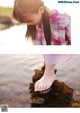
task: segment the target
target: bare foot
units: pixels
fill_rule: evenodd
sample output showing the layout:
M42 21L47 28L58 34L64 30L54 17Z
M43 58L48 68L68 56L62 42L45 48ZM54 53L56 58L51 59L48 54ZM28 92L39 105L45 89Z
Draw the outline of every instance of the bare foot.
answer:
M44 91L49 89L54 81L55 81L56 75L54 73L54 68L52 67L48 67L50 68L46 69L44 74L42 78L36 82L35 87L35 91Z

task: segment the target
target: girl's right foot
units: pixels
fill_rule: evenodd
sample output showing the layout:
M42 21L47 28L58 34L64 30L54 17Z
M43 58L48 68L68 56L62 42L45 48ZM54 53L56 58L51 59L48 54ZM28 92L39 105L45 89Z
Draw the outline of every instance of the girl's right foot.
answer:
M50 89L52 85L56 78L56 76L54 72L55 68L54 70L55 65L49 65L51 66L46 66L44 74L41 79L36 82L35 85L35 91L45 91L49 89L49 87Z

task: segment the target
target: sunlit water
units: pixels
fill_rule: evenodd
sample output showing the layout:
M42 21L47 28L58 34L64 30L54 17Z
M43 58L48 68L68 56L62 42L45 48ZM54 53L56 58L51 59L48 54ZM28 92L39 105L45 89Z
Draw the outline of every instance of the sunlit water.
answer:
M5 30L0 30L0 46L16 46L14 47L20 46L22 47L25 46L33 44L29 41L28 42L26 38L25 40L26 29L27 31L27 26L25 25L18 25L11 27Z

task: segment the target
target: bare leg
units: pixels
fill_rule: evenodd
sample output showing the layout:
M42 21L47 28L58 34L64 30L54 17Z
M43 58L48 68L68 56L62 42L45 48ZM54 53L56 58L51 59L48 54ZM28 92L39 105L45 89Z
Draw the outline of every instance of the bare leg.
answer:
M35 91L44 91L50 88L55 79L55 75L54 71L55 67L55 63L54 65L47 65L45 66L45 70L44 74L42 78L36 82L35 87Z

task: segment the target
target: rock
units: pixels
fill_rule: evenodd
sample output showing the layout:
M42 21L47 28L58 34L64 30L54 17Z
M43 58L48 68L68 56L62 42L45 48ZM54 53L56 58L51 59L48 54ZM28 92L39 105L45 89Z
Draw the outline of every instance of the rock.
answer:
M5 17L0 17L0 23L3 24L8 25L12 25L13 24L10 17L7 17L3 16Z
M44 98L39 97L41 98L37 97L36 98L32 98L32 103L39 104L43 104L44 102Z
M42 68L41 71L36 69L35 71L35 75L33 77L33 82L30 86L31 99L32 99L31 103L31 107L69 107L72 105L70 104L74 102L73 99L73 93L74 89L73 89L68 86L63 82L59 82L58 80L55 80L51 87L51 90L46 93L35 92L34 89L35 82L40 79L43 75L45 68ZM37 97L37 102L36 100ZM33 101L34 100L36 101Z
M15 25L19 24L17 21L12 18L5 16L4 17L0 17L0 30L3 30L12 26Z

